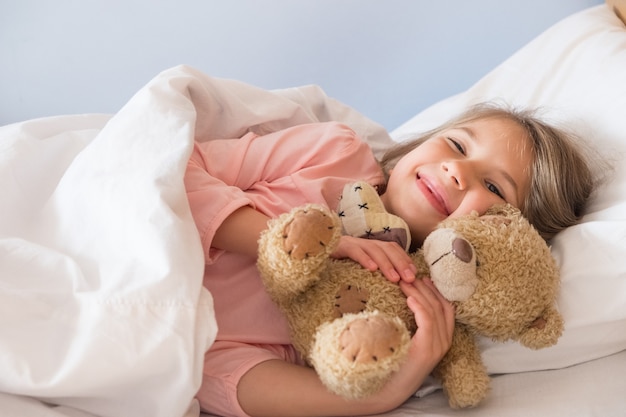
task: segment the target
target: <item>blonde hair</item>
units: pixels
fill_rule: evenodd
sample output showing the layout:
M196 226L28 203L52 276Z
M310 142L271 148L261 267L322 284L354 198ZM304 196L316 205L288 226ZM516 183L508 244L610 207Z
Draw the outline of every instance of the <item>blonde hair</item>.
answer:
M526 132L531 144L534 157L530 169L531 186L530 191L519 208L529 221L535 227L545 240L549 240L560 231L578 222L582 216L587 201L594 187L594 180L588 161L582 151L579 138L570 132L552 126L540 120L532 110L521 110L494 105L493 103L481 103L470 108L462 114L437 128L423 134L419 137L392 148L385 154L380 162L386 176L400 158L431 137L445 130L480 119L496 118L512 120L522 127Z

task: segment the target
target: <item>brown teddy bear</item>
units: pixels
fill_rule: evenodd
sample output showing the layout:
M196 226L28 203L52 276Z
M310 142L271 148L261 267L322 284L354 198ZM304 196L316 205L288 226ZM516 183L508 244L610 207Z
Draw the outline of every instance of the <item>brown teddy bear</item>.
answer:
M350 398L364 397L378 391L406 358L411 335L417 330L414 318L398 285L387 280L381 273L368 271L353 261L329 258L343 232L358 236L398 241L405 249L411 245L408 229L403 220L386 213L376 191L365 182L346 185L338 215L316 204L300 207L273 220L259 242L258 266L269 294L285 313L290 325L293 344L332 392ZM422 248L411 256L418 270L417 277L430 276L437 289L456 307L456 325L451 348L433 372L441 382L452 408L475 407L489 392L489 379L477 346L476 336L485 336L498 341L515 340L528 347L536 349L553 345L561 335L564 322L554 306L559 283L558 269L545 242L517 209L509 205L491 208L483 217L476 214L445 220L427 237Z

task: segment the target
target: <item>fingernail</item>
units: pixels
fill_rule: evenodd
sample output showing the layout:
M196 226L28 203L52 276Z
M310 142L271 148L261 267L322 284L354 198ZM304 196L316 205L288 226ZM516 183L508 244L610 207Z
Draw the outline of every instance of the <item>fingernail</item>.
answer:
M400 280L400 275L394 270L392 270L389 272L389 276L392 280L396 281Z
M404 278L410 281L412 281L415 277L415 272L410 269L408 269L404 271Z

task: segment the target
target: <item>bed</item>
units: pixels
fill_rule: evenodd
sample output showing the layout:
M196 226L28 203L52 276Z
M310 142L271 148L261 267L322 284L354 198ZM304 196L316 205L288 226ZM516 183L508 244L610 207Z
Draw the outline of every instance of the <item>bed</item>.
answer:
M193 140L240 136L248 130L265 132L312 121L340 120L352 126L379 154L392 143L433 127L473 102L498 99L519 106L542 107L543 116L578 132L593 150L610 163L610 169L597 168L599 177L605 176L580 224L560 233L551 244L563 277L558 306L566 321L565 333L556 346L535 352L514 345L481 341L482 355L493 378L492 393L478 409L452 411L437 384L431 380L402 406L383 416L626 416L626 97L626 1L616 0L575 14L554 25L464 92L432 105L389 134L383 128L313 85L268 91L231 80L215 78L184 65L161 72L114 115L89 114L29 120L0 128L0 273L0 416L77 417L168 416L197 417L201 414L193 398L200 381L203 355L216 334L211 295L201 287L203 262L201 249L186 203L182 178Z

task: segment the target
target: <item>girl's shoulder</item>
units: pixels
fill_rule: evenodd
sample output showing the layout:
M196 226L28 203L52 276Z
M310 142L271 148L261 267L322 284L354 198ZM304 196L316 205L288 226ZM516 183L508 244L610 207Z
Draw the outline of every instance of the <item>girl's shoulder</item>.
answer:
M301 145L305 144L317 148L322 148L328 151L332 149L339 152L357 148L365 148L369 149L369 145L366 144L351 127L343 123L334 121L327 122L319 122L294 126L288 129L286 133L286 137L293 138L294 141L298 141Z

